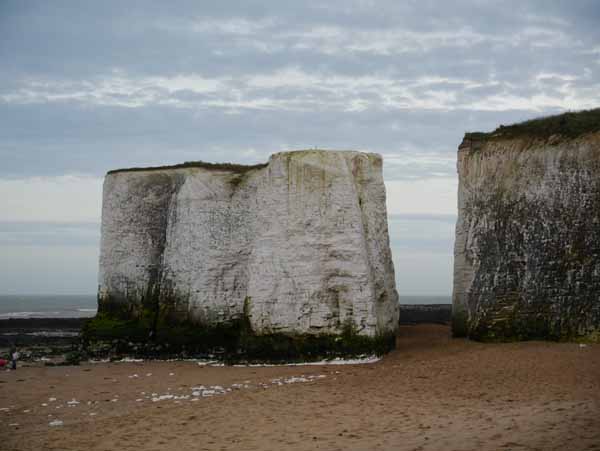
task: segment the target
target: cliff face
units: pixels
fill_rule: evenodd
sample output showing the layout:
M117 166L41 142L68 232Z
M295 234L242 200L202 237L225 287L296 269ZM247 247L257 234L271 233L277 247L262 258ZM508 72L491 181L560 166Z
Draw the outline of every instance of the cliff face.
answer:
M273 154L267 165L255 167L187 167L113 172L108 174L104 184L99 285L99 311L134 318L149 313L170 320L212 325L243 316L248 319L254 333L339 333L349 324L361 335L372 336L394 331L398 323L398 303L388 235L381 156L372 154L349 152L299 151Z
M600 331L600 132L591 132L577 137L553 136L501 136L484 137L468 134L458 151L459 197L459 215L456 230L453 304L453 327L456 334L486 339L560 338L598 338Z

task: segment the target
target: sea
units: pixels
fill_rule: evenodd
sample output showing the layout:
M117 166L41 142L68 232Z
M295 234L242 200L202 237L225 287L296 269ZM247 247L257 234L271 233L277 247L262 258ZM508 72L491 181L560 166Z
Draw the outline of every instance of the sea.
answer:
M94 294L86 294L84 295L0 295L0 319L19 318L78 318L93 317L97 311L97 296Z
M0 295L0 319L19 318L76 318L93 317L97 310L97 298L95 294L86 294L84 295ZM414 296L400 295L400 304L451 304L451 296L428 296L424 295Z
M402 305L414 305L416 304L421 305L444 304L452 304L452 297L449 295L402 295L402 293L399 293L399 303Z

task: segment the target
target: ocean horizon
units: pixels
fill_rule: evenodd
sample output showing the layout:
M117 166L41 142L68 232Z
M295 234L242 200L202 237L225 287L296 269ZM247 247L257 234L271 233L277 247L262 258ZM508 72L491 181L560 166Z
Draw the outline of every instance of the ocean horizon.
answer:
M0 295L0 319L21 318L78 318L93 317L97 311L97 294L63 295L50 294L46 295L20 294L18 295ZM419 304L429 305L434 304L451 304L451 296L435 295L400 295L400 304L404 305Z
M96 294L71 295L40 295L22 294L20 295L0 295L0 319L19 318L78 318L93 317L97 311L97 298Z

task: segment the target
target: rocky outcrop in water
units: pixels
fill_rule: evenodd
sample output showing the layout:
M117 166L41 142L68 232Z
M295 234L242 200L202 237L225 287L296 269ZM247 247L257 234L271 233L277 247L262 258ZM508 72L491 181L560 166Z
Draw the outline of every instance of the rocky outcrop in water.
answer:
M501 128L490 134L468 134L460 146L458 156L459 192L459 215L456 230L453 306L453 326L455 334L484 339L519 339L534 338L599 340L600 334L600 110L568 114Z
M172 167L113 171L108 174L104 184L99 285L99 315L144 321L150 329L160 328L162 324L184 323L210 327L243 317L255 335L278 334L338 335L349 330L358 336L372 337L394 333L398 323L398 302L389 243L381 157L375 154L337 151L299 151L273 154L266 165L246 166L193 163Z

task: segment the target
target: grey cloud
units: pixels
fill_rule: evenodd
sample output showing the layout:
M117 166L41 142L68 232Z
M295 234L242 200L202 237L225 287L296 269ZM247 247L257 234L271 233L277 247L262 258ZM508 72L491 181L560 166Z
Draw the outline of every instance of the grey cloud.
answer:
M417 45L419 59L435 64L465 59L464 45L475 50L469 55L493 62L496 50L533 56L529 48L540 40L557 39L553 47L575 43L597 42L598 31L591 20L599 9L591 2L578 2L579 7L553 2L515 2L510 6L472 1L446 3L434 2L328 2L325 8L315 3L289 2L235 2L192 2L171 2L167 5L161 2L106 2L77 5L72 2L27 3L4 1L0 55L11 56L5 68L6 77L35 72L62 77L65 73L86 76L107 72L116 66L136 75L190 72L240 74L257 68L274 69L291 61L316 67L336 67L346 61L355 61L355 67L372 68L370 62L391 64L390 58L377 60L372 49L357 58L353 53L357 46L372 46L383 39L391 44L391 51L400 50L411 38L401 33L418 33L411 45ZM441 44L446 56L423 54L423 43L430 41L437 47ZM343 55L320 56L319 46L341 48ZM453 35L460 35L462 29L468 31L458 47L453 46ZM338 30L319 37L319 31ZM521 40L510 45L515 36L521 36ZM563 52L562 61L573 52ZM235 22L245 24L237 31ZM499 63L498 69L511 66Z
M454 237L454 226L456 221L455 217L444 215L433 215L391 215L389 223L390 229L390 242L394 253L401 255L419 250L434 254L447 254L452 252Z
M102 106L92 107L66 104L0 105L0 157L4 163L0 166L0 177L20 177L30 175L58 175L66 173L86 173L98 175L117 167L169 164L192 160L256 163L265 161L271 153L283 150L315 147L374 151L384 155L386 180L442 175L454 175L456 150L465 131L490 130L496 126L531 117L528 111L476 112L467 110L451 111L398 111L336 112L253 111L242 114L229 114L221 110L190 111L162 106L151 106L136 109Z
M465 131L489 131L498 126L550 113L600 105L600 5L596 0L456 1L337 0L317 2L247 0L243 2L153 1L54 2L6 0L0 2L0 160L0 178L83 173L98 175L117 167L167 164L190 160L258 163L279 150L310 147L365 150L383 153L386 181L455 175L456 150ZM453 217L391 217L390 226L401 291L414 290L436 277L436 291L449 293ZM94 252L98 237L95 226L38 224L0 225L0 244L14 253L3 260L5 266L19 256L20 247L36 247L35 254L51 260L70 253L69 262L87 267L81 277L93 292L96 267ZM22 257L23 274L36 261ZM193 77L197 84L177 83L177 77ZM14 271L2 279L6 287L18 274ZM39 263L39 273L52 273ZM20 277L25 285L31 277Z

